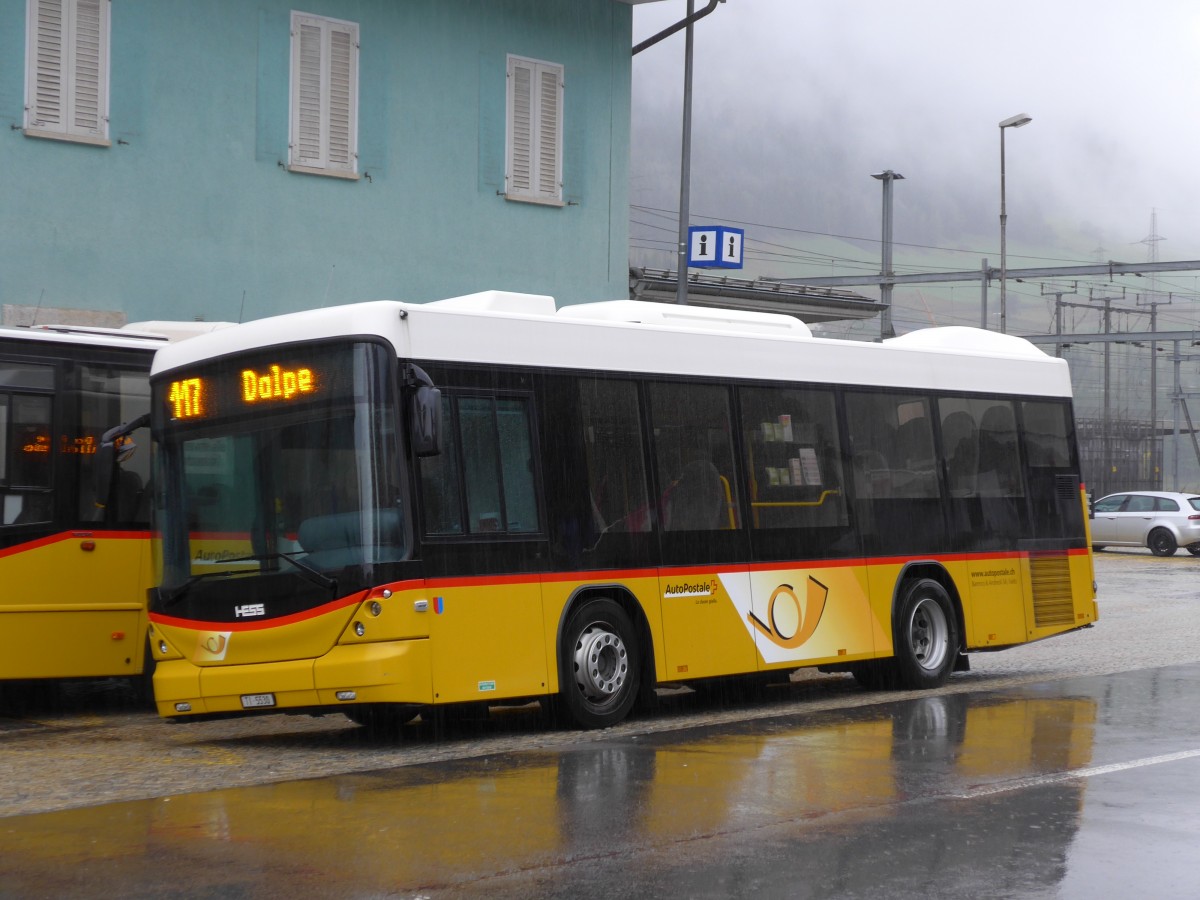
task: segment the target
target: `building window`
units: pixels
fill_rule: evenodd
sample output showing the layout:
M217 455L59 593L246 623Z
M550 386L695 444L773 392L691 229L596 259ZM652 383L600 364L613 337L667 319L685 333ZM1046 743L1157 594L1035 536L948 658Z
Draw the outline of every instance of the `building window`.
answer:
M563 108L564 70L562 65L509 56L507 74L506 198L514 200L562 205Z
M108 145L108 100L110 0L29 0L27 22L27 56L25 133L32 136Z
M289 168L293 171L357 178L357 123L359 27L354 23L292 12L291 47Z

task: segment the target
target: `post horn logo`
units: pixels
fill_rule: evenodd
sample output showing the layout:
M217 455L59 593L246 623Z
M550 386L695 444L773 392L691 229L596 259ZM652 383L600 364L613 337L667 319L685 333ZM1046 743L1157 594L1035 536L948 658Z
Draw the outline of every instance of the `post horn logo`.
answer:
M227 639L223 634L212 634L203 643L204 648L210 653L215 655L219 655L226 649Z
M792 586L788 584L780 584L773 592L768 603L766 623L751 610L748 614L748 618L753 626L774 643L785 649L795 649L807 641L815 632L824 610L828 594L828 588L810 576L807 581L806 601L802 604Z

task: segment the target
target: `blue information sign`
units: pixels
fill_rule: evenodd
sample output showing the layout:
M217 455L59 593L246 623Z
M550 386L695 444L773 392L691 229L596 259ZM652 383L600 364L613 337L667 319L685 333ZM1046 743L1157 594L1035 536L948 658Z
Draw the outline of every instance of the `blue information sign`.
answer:
M724 226L691 226L688 230L688 249L687 266L694 268L728 268L739 269L743 267L743 251L744 229Z

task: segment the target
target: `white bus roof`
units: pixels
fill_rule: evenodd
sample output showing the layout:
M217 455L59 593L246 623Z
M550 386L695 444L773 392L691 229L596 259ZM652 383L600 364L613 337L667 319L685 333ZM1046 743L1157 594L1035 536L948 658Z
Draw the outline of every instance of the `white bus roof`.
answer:
M389 341L401 359L525 366L547 368L882 386L1069 397L1071 388L1067 362L1049 356L1024 339L963 327L930 328L878 343L816 338L800 321L787 316L624 300L572 305L556 311L550 297L492 291L423 304L377 301L299 312L245 323L161 348L153 366L156 374L232 353L339 336L377 335Z
M229 326L233 323L215 322L190 322L153 321L133 324L118 328L61 324L48 324L29 326L0 326L0 338L29 341L155 351L173 341L182 340Z

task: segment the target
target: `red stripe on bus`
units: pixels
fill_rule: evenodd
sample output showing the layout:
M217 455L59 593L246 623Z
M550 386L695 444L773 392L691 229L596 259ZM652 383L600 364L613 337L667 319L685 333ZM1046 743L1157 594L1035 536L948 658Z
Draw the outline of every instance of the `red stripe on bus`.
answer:
M1001 552L941 554L916 557L887 557L773 562L752 564L673 567L537 574L461 577L429 581L412 579L375 586L368 590L334 600L315 608L275 618L255 621L220 622L186 619L155 612L148 614L152 622L189 629L232 632L255 631L313 619L380 596L381 591L423 590L431 594L447 588L573 582L583 585L624 581L636 579L677 578L713 575L744 570L755 572L795 569L840 568L861 565L901 565L913 562L934 562L939 563L1028 558L1045 554L1059 554L1065 551L999 551ZM1087 555L1087 548L1066 549L1065 553L1072 556Z
M84 528L80 528L45 536L0 550L0 558L15 555L49 546L63 541L83 539L96 540L148 540L151 532L145 531L122 531L92 530Z
M337 599L317 607L280 617L255 621L217 622L180 618L160 613L150 612L149 619L154 623L197 630L232 632L257 631L316 618L361 603L365 596L365 592L358 593Z

